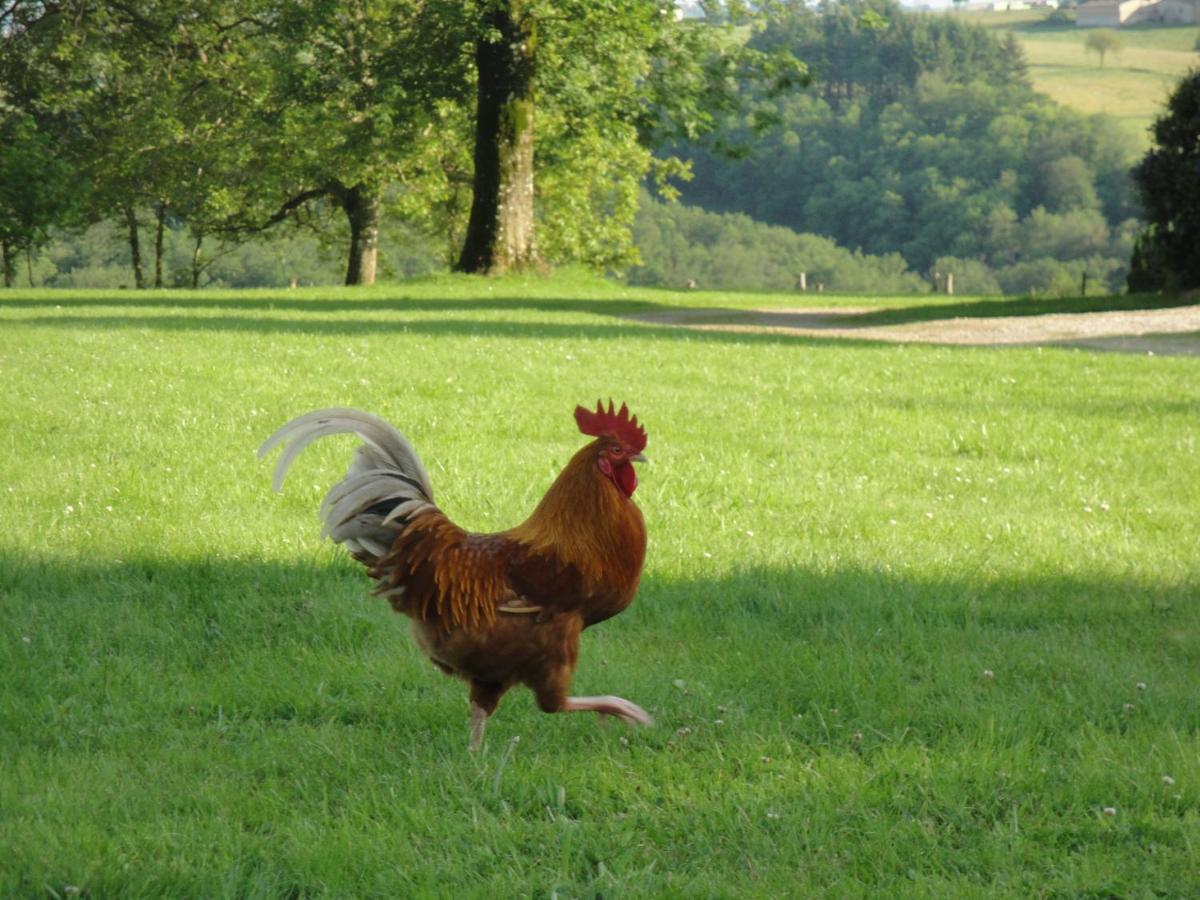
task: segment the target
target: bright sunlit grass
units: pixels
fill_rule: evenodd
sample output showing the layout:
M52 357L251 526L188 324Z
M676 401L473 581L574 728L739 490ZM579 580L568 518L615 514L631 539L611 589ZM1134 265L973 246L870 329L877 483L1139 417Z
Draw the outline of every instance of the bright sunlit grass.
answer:
M496 281L462 278L377 290L0 295L0 809L0 896L182 897L375 896L1188 896L1200 893L1200 609L1199 360L1040 349L983 349L889 345L674 330L620 317L675 306L798 306L796 296L656 293L576 278ZM383 415L406 432L426 460L440 504L466 528L505 528L525 516L578 443L573 405L611 396L628 401L650 433L638 497L651 537L641 594L630 611L584 636L576 692L626 695L655 714L657 726L637 733L580 716L543 716L520 690L503 702L480 757L467 755L466 692L418 655L401 619L367 596L362 572L319 538L316 508L354 443L335 439L304 454L278 496L254 449L282 421L321 405L354 405ZM821 296L819 305L864 305L862 298Z

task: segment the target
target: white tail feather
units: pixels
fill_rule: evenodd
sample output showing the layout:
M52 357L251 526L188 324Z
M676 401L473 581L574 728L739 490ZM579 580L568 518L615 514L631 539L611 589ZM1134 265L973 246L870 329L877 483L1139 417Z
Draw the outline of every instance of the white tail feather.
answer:
M275 490L280 490L288 468L301 451L319 437L341 433L355 433L370 445L360 449L350 470L356 474L369 468L389 468L415 480L428 500L432 502L433 493L425 467L410 443L399 431L382 419L362 411L346 408L330 408L312 412L296 418L283 425L264 442L257 453L260 458L281 442L291 441L277 465L275 475ZM361 466L360 462L370 462L369 466Z
M277 445L284 444L284 449L275 467L274 490L279 491L291 464L306 447L321 437L344 433L355 433L367 443L358 447L346 476L327 492L320 510L325 534L355 553L364 552L377 558L385 555L401 526L396 522L416 510L432 504L433 493L425 467L409 442L401 433L382 419L354 409L332 408L312 412L289 421L269 437L257 451L260 458ZM377 504L397 501L382 511L373 511Z

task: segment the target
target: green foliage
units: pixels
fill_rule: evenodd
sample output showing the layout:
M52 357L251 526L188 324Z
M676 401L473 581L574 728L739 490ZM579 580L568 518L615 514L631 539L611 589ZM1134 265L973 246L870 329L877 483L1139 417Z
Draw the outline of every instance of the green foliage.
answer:
M766 101L780 123L778 130L757 140L753 154L736 161L697 151L694 181L681 190L685 201L714 210L744 212L759 220L825 236L869 254L900 253L913 270L927 272L943 257L974 260L994 272L996 282L1029 284L1028 278L1008 279L1000 269L1044 259L1078 268L1084 260L1104 260L1089 276L1103 280L1124 266L1126 222L1137 214L1127 170L1133 149L1111 122L1062 109L1032 93L1025 82L1019 49L979 27L953 19L906 15L896 6L876 0L868 5L851 3L814 12L803 7L768 28L760 39L769 46L788 46L799 55L821 51L813 92ZM861 7L882 13L890 25L884 32L861 28L849 13ZM878 69L854 64L886 50ZM1062 232L1073 225L1084 229L1072 239ZM1050 291L1057 276L1034 288ZM1023 271L1050 271L1049 264Z
M12 285L15 252L23 251L27 254L48 240L52 226L68 221L79 208L78 186L72 168L59 157L49 137L40 131L32 118L0 107L0 242L3 246L3 278L6 286Z
M798 306L798 297L639 290L578 279L447 279L400 288L233 292L0 293L0 418L5 477L0 502L0 759L0 896L108 898L683 897L1184 897L1200 895L1195 853L1200 813L1200 712L1195 701L1200 641L1200 481L1194 473L1200 359L1036 349L905 346L670 329L623 319L626 312ZM359 569L320 539L315 512L325 487L344 472L353 440L310 449L279 496L254 447L287 417L334 402L376 411L403 428L430 466L440 504L466 527L504 529L528 513L580 441L569 411L601 390L628 401L650 433L638 496L651 542L639 596L628 612L584 634L576 692L625 694L654 712L658 724L638 732L578 715L544 716L524 692L504 700L482 754L467 755L464 686L434 671ZM828 297L821 304L867 305L861 297ZM930 297L888 305L928 308Z
M1195 69L1181 80L1167 101L1166 110L1153 125L1154 146L1136 167L1134 173L1148 226L1139 239L1131 263L1129 286L1131 290L1181 290L1200 286L1200 69Z
M848 251L827 238L793 232L784 228L755 222L743 215L713 213L674 204L664 204L644 196L633 232L642 263L629 270L630 283L680 288L692 283L705 289L799 291L801 273L805 273L808 291L816 291L818 283L830 291L870 293L913 293L927 288L923 280L909 271L899 256L874 257Z
M895 0L850 0L815 7L799 2L783 3L763 32L752 41L752 46L779 53L788 52L803 60L813 78L815 92L835 110L856 102L875 109L893 103L913 90L922 74L933 72L952 82L981 81L994 84L1025 85L1024 62L1019 49L1011 39L997 40L984 30L953 17L910 15Z

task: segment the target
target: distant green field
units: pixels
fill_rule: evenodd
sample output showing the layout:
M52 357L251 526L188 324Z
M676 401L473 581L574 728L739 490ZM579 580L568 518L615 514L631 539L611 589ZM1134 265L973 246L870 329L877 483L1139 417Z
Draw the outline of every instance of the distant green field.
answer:
M1118 53L1107 55L1102 68L1096 55L1084 49L1088 29L1046 24L1044 11L1025 10L1005 13L971 13L969 17L985 26L1014 33L1021 42L1030 65L1030 77L1036 88L1063 104L1090 113L1107 113L1117 118L1143 145L1149 144L1148 129L1178 79L1192 67L1200 63L1200 55L1193 49L1200 34L1200 26L1171 27L1144 25L1116 30L1124 46Z
M692 307L797 306L798 297L641 291L578 279L489 281L466 278L375 289L215 292L0 293L0 897L22 897L1189 897L1200 896L1200 438L1200 358L1103 354L1060 349L910 346L680 330L623 319L622 314ZM651 534L645 578L632 609L584 635L577 693L621 693L650 709L658 724L636 732L577 715L543 716L523 691L504 701L480 756L468 755L466 694L411 647L404 622L366 593L363 573L320 538L315 509L354 445L343 437L305 453L279 496L254 448L284 419L319 406L348 404L380 413L407 431L426 461L441 505L464 526L487 531L519 522L578 444L572 407L608 395L628 401L650 432L638 496ZM820 297L821 304L913 306L916 318L937 314L929 301ZM962 315L971 301L948 297L944 315ZM1011 311L1050 312L1043 300Z

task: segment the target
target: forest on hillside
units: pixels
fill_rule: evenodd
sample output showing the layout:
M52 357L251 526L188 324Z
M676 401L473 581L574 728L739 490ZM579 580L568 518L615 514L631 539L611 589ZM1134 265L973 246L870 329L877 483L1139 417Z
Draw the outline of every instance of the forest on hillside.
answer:
M405 0L335 0L317 5L281 0L99 4L86 0L10 1L0 9L0 230L6 282L58 286L247 286L358 283L444 271L580 264L643 284L788 290L812 283L837 292L928 291L939 273L952 272L959 292L1028 294L1121 290L1142 222L1132 177L1137 150L1112 120L1073 112L1032 91L1016 41L951 15L909 15L893 0L827 0L816 6L788 0L750 12L712 3L705 19L679 19L658 3L464 3L453 12ZM494 81L527 98L500 111L486 135L483 121ZM497 47L510 47L513 59L487 61ZM489 256L516 246L512 260Z
M807 62L815 78L810 90L756 101L778 124L753 140L739 122L727 122L727 132L753 148L742 159L690 147L696 178L682 189L684 201L714 211L745 213L755 220L819 234L869 254L899 253L915 272L955 271L960 289L974 293L1077 292L1083 272L1102 289L1120 289L1140 223L1130 170L1137 154L1114 121L1061 108L1030 89L1021 50L1012 39L951 17L904 15L892 0L850 0L818 10L796 3L775 18L751 42L763 48L785 48Z

